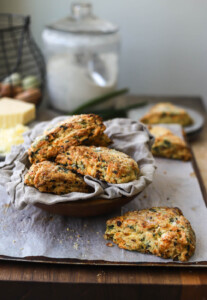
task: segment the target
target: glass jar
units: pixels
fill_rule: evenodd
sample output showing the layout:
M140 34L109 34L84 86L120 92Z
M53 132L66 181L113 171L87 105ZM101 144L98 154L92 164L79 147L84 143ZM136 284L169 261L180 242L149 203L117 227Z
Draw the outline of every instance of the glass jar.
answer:
M116 89L118 73L119 38L118 27L107 21L98 18L92 14L92 6L88 3L76 3L71 6L72 15L53 24L46 27L43 32L44 52L45 50L47 73L47 86L49 99L53 107L59 110L69 112L75 109L86 101L110 92Z

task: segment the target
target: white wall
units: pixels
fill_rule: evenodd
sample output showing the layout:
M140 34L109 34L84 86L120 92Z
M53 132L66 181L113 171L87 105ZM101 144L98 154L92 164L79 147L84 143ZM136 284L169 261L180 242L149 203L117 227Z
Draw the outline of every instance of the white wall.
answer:
M112 21L120 26L122 38L121 64L119 86L122 87L129 86L132 93L144 94L185 95L201 95L207 104L207 1L203 0L104 0L89 0L93 3L95 13L101 17ZM45 24L49 23L61 18L69 13L70 0L0 0L0 12L14 12L18 13L31 14L32 18L32 29L37 42L41 45L41 32Z

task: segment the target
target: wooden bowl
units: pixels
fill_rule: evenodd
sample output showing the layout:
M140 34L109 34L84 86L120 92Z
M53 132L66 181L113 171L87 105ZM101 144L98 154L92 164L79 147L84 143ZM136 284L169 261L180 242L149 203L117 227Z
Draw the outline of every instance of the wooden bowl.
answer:
M57 214L62 215L73 217L86 217L95 216L108 213L116 209L133 200L136 196L136 195L132 197L123 197L112 199L96 199L82 200L67 202L59 203L50 205L39 203L37 203L34 205L53 214Z

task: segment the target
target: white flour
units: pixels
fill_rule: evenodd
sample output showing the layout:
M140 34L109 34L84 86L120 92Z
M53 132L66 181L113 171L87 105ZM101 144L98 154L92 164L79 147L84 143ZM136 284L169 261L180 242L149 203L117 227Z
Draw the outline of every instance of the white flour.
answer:
M97 55L91 54L73 54L65 53L67 54L55 55L50 57L47 63L47 80L49 97L53 107L62 111L71 111L75 109L86 101L102 95L114 90L116 88L117 80L117 57L114 53L109 53Z

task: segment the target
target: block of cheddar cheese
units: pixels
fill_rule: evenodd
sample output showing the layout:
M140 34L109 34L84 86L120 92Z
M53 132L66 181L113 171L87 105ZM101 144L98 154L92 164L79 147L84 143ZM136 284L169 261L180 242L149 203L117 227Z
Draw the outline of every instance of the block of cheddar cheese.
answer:
M26 103L22 101L8 98L1 98L0 101L0 128L10 128L15 126L18 124L26 124L35 119L35 105L30 103Z

